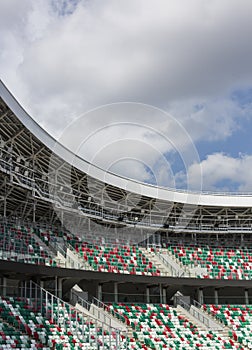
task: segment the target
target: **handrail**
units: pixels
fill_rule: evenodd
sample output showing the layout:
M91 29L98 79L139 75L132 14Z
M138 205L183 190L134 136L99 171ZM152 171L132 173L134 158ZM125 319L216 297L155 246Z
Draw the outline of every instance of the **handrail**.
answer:
M90 311L91 305L91 303L89 301L85 300L78 295L77 292L74 291L72 287L70 294L71 294L71 298L70 299L75 302L79 304L84 308L89 311ZM74 299L73 297L74 295Z
M177 269L169 263L169 262L159 251L155 254L157 254L159 258L162 262L165 265L170 269L173 277L185 277L185 271L184 271L181 269L183 271L179 271L179 269ZM182 272L181 274L179 273Z
M76 259L78 259L79 268L81 268L87 270L93 271L92 267L83 259L83 261L80 261L80 256L79 258L78 254L72 246L68 243L66 245L67 250L68 249L75 255ZM68 257L69 259L69 256Z
M97 344L97 348L99 348L100 341L98 338L98 329L101 328L102 330L102 342L104 342L104 337L105 325L109 334L109 349L124 349L123 339L122 338L123 332L121 329L114 327L110 324L106 323L105 320L101 320L89 315L87 315L72 305L62 300L48 291L38 285L32 281L27 282L29 283L25 282L25 298L29 298L31 302L36 303L37 309L40 309L42 313L43 311L42 305L45 304L46 314L45 316L49 317L59 326L66 328L66 324L70 328L72 333L74 333L77 338L82 339L84 338L84 327L87 323L94 324L97 329L95 337L95 343ZM59 306L64 307L64 312L68 312L68 317L64 314L63 318L59 311ZM85 336L87 336L90 344L93 339L89 331ZM112 347L113 334L116 335L115 339L116 345ZM54 308L56 304L56 308Z
M95 297L93 297L93 301L92 299L93 304L107 312L110 313L110 309L108 305L106 305L106 304ZM119 321L121 320L122 316L121 314L113 310L113 313Z
M199 302L195 300L192 300L192 302L193 306L202 311L203 312L204 312L203 305ZM222 324L223 326L224 324L222 320L220 320ZM194 311L196 311L195 308ZM213 328L212 326L211 328Z
M36 264L39 263L40 263L43 265L52 266L52 261L56 260L53 258L49 258L33 255L26 253L20 253L12 251L13 250L8 251L4 250L0 250L0 259L4 260L8 260L12 261L29 263L33 264L35 260Z
M186 303L183 299L179 299L179 303L178 304L191 314L194 317L202 323L207 327L210 328L210 325L209 318L208 318L201 313L195 309L191 309L191 306L193 305Z

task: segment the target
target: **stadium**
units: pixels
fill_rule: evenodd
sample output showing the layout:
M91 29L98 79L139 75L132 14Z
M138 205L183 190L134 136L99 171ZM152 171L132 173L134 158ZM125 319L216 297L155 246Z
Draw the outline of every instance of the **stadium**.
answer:
M1 294L0 305L0 349L182 349L252 349L252 249L251 245L252 217L252 195L244 193L213 193L182 191L152 186L106 172L76 156L46 133L22 108L1 81L0 120L0 174L1 178L0 215Z

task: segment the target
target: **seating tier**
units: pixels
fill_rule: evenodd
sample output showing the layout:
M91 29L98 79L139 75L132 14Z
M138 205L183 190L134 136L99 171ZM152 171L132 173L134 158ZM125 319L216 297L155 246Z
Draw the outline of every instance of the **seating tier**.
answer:
M252 278L252 250L245 248L229 248L219 247L197 246L191 246L179 245L177 246L171 246L167 248L181 263L189 268L199 266L207 269L207 273L202 276L197 276L199 277L215 279L244 279L248 280Z
M252 349L252 335L251 331L252 327L252 305L203 305L204 310L208 312L227 326L230 327L229 335L236 341L250 349Z
M73 240L72 239L71 243L77 252L94 270L102 272L108 272L130 274L158 276L160 275L160 272L153 264L141 251L138 247L134 246L108 246L110 245L101 246L84 243L80 243Z
M199 349L241 349L241 347L235 345L234 341L228 337L221 336L212 331L200 330L194 325L184 316L178 313L178 311L174 308L164 304L113 304L108 306L109 311L134 329L133 336L130 342L130 349Z

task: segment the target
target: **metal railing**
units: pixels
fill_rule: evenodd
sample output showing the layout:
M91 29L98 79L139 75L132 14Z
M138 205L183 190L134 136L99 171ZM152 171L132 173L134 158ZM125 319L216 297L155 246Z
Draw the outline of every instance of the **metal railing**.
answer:
M188 312L195 318L203 324L208 328L210 328L210 322L209 318L204 315L202 315L204 314L196 309L192 308L191 309L191 305L187 303L182 299L179 299L179 300L178 304Z
M72 289L74 288L72 288L70 293L70 297L71 303L75 304L76 305L77 303L81 305L84 308L89 311L90 311L91 307L91 303L89 301L85 300L78 295L79 294Z
M108 327L113 330L113 323L115 323L115 320L114 320L112 315L110 314L109 307L101 301L95 297L92 298L92 303L82 298L72 289L70 294L72 302L80 305L90 313L92 314L94 318L103 322L105 326L105 328ZM122 325L116 327L117 332L120 332L125 335L126 343L128 343L128 331L126 325ZM121 320L120 314L116 312L114 312L114 316L116 316L116 321L118 324Z
M181 269L177 269L167 260L163 254L158 251L157 250L156 254L163 264L167 266L170 269L171 273L171 274L166 273L168 274L166 275L170 275L174 277L186 277L185 275L185 271L184 271Z
M54 261L54 259L50 258L41 257L34 255L23 253L16 252L11 250L7 251L3 250L0 250L0 259L2 260L18 262L23 263L41 265L52 266Z
M28 298L32 306L41 313L43 317L51 320L55 324L66 330L69 329L76 337L82 341L84 340L92 346L96 346L97 349L100 349L102 343L104 347L106 343L111 350L126 349L125 335L127 337L120 329L113 327L105 320L101 320L86 314L60 299L56 296L31 281L25 283L24 293L23 297ZM94 326L95 331L92 330Z
M66 244L66 249L69 249L72 253L74 255L75 259L71 258L67 252L66 253L66 263L67 267L74 268L75 268L76 261L77 263L78 267L76 268L90 271L94 271L94 270L83 258L81 261L81 257L76 251L70 244ZM70 267L69 265L70 262Z
M20 166L15 160L16 155L11 153L9 155L12 159L11 163L0 157L0 169L10 175L11 182L32 190L34 196L59 205L59 207L64 207L71 208L72 211L87 216L101 219L109 222L118 220L118 216L128 211L128 207L116 209L108 203L106 204L106 208L100 208L99 203L95 209L90 207L90 203L85 200L81 206L80 204L77 210L72 208L72 204L75 199L75 191L71 188L72 193L70 192L62 192L61 190L62 195L71 196L73 199L68 201L61 198L57 193L57 185L42 180L40 173L35 174L34 169L26 169L33 177L23 174L19 171L16 171L16 166L19 170ZM247 223L248 217L239 220L239 225L225 224L222 228L222 224L219 228L214 227L215 219L214 217L208 220L212 220L212 224L208 228L204 228L204 225L198 224L190 225L190 220L194 218L188 216L184 222L183 220L181 227L179 223L170 225L170 229L177 231L183 230L188 232L197 231L203 232L228 231L252 231L252 225ZM134 218L138 214L132 212L133 218L129 217L125 218L124 223L132 227L149 228L156 229L163 228L163 221L165 218L165 214L154 212L150 214L145 213L145 217L140 221L135 222ZM170 189L166 188L168 190L180 193L209 194L219 196L227 195L232 196L252 196L252 193L240 193L236 192L232 193L226 193L205 191L201 192L191 192L186 190ZM50 192L49 187L55 188L56 192L54 191ZM242 220L244 220L244 227L242 224ZM9 152L5 151L6 155ZM44 189L42 185L44 182Z
M106 304L95 297L93 297L92 302L97 308L103 310L104 314L105 312L107 313L111 313L109 306L107 305ZM117 319L118 320L122 321L122 318L123 316L117 312L113 310L113 314ZM111 319L113 318L109 315L107 316Z

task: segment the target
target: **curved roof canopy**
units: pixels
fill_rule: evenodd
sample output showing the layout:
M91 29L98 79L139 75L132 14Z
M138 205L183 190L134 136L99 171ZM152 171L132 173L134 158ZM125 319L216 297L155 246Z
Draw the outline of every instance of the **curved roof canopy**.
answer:
M2 99L16 117L24 126L32 134L47 148L67 163L76 168L81 172L99 181L118 189L119 192L124 191L138 195L167 202L173 202L197 206L234 207L252 207L252 194L217 193L195 192L189 192L180 190L153 186L120 176L110 172L107 172L77 156L63 145L59 143L34 121L26 112L17 101L6 87L1 80L0 85L0 95Z

